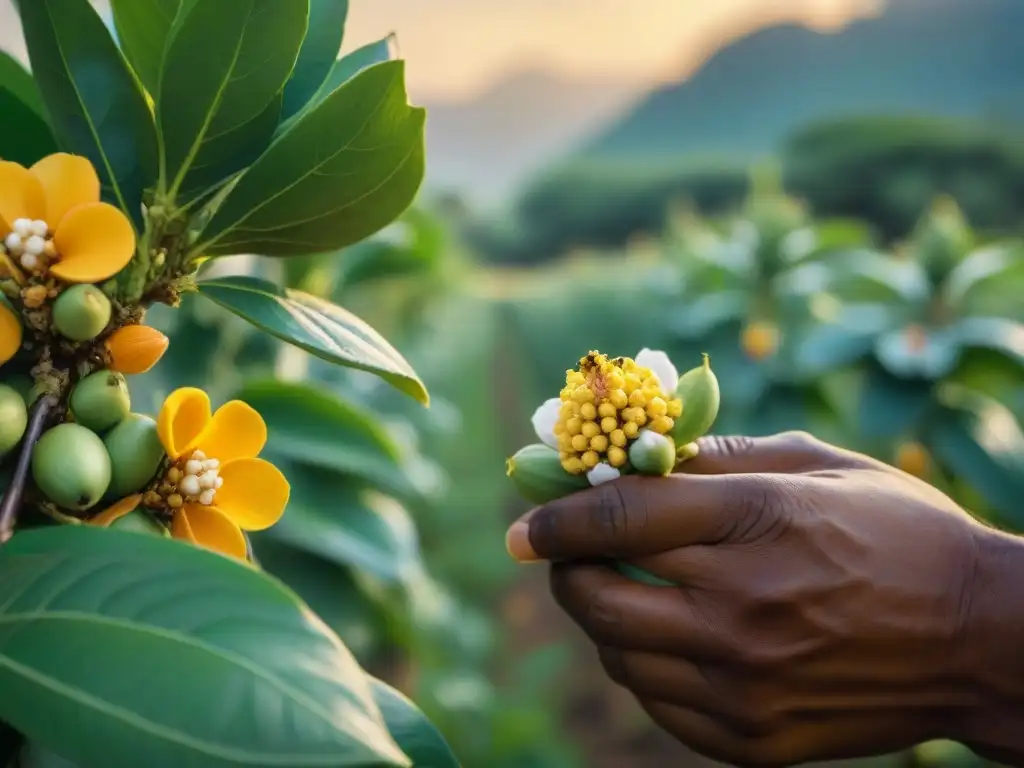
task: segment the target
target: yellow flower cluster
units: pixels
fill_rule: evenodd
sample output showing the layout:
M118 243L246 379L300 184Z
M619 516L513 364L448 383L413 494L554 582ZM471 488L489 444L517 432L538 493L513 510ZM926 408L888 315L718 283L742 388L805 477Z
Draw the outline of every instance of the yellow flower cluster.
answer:
M562 466L570 474L581 474L604 460L613 467L621 469L627 462L627 446L638 436L640 429L645 427L661 434L667 434L683 411L681 400L664 392L658 379L650 369L638 365L633 359L626 357L611 359L593 350L579 361L579 369L566 371L566 385L559 394L562 404L554 431L558 441Z

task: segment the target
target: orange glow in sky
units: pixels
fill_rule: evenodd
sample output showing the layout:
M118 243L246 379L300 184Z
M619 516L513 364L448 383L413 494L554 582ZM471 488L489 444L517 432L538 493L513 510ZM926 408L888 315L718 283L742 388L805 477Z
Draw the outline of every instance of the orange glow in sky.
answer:
M402 56L410 60L408 78L412 97L456 99L474 94L508 73L525 69L546 69L569 76L591 78L607 77L645 85L677 77L697 66L726 41L771 23L800 22L825 30L876 9L878 0L628 0L375 0L352 0L345 46L346 51L396 31ZM17 18L9 0L0 0L0 47L25 59ZM92 0L105 12L109 11L106 0Z

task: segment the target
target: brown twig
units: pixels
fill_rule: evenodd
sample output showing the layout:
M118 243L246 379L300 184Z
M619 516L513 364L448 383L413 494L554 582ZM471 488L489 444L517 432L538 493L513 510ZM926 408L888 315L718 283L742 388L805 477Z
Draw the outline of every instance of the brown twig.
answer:
M6 543L13 535L17 516L20 510L24 490L27 480L33 449L42 434L47 418L57 406L59 401L55 396L47 395L42 397L33 405L29 421L13 478L0 504L0 544Z

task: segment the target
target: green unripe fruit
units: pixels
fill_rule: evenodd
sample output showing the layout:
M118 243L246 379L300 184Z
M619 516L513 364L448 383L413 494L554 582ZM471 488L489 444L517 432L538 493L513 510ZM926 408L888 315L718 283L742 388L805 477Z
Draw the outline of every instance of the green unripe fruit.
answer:
M675 420L671 434L677 446L685 446L706 434L713 424L718 414L720 403L720 392L718 380L710 366L709 356L705 353L702 365L690 370L681 376L676 387L676 396L682 400L682 415Z
M585 474L572 475L562 467L558 452L544 444L539 443L526 446L506 461L506 473L524 499L533 503L542 504L591 487Z
M33 449L32 460L32 472L35 483L47 498L64 508L75 510L85 510L95 505L103 496L109 485L111 477L111 465L109 456L101 439L94 432L79 424L65 423L56 426L44 433Z
M86 284L72 286L59 295L53 305L53 324L60 334L73 341L85 341L95 338L105 329L111 318L111 304L106 295L95 286Z
M151 418L137 414L128 414L126 418L114 427L104 438L104 444L110 457L112 474L107 497L121 498L141 490L156 474L166 454L159 437L156 422Z
M660 434L649 429L641 430L636 440L630 445L628 453L629 461L639 474L648 475L666 475L670 473L676 464L676 447L672 437Z
M27 427L28 415L25 401L21 394L11 387L5 384L0 384L0 458L5 457L21 440Z
M72 391L69 404L76 422L96 432L101 432L110 428L122 421L130 412L130 399L127 384L123 375L116 372L104 370L91 374L80 381Z
M35 384L31 377L23 374L16 374L5 378L5 383L19 393L28 405L35 401L31 394Z
M143 512L137 509L124 515L106 527L112 529L170 538L171 534L165 526L159 524Z

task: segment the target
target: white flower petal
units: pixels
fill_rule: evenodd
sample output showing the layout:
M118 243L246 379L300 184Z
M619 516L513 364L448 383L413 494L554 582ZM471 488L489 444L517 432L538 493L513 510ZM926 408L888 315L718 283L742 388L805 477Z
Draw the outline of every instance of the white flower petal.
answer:
M562 403L559 398L553 398L544 402L535 412L532 417L532 424L539 439L551 448L558 449L558 440L554 433L554 428L558 420Z
M612 467L610 464L602 462L595 466L587 472L587 476L588 480L592 486L596 486L600 484L618 479L621 475L619 469Z
M658 379L663 392L670 395L674 392L678 381L679 375L677 370L666 353L662 351L645 348L636 355L635 362L639 365L650 369Z

